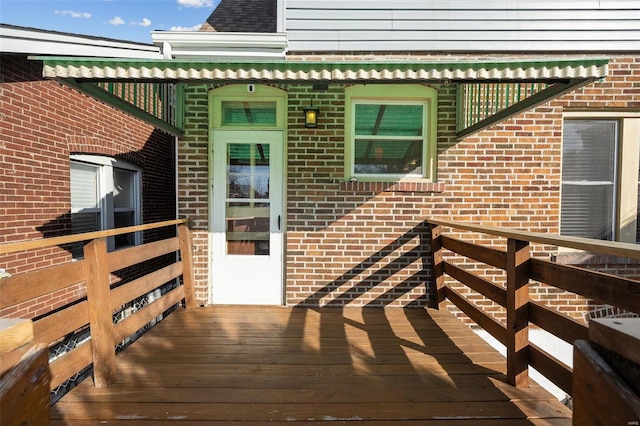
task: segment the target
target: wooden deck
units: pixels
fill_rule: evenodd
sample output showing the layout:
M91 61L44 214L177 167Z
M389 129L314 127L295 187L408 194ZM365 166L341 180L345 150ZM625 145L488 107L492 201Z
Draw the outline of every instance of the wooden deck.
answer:
M328 308L316 309L265 307L210 307L177 311L118 356L118 383L106 389L95 388L88 380L72 391L51 409L52 425L178 425L197 426L215 424L282 425L358 421L371 425L571 425L571 412L541 388L515 389L505 383L505 359L448 312L422 309Z

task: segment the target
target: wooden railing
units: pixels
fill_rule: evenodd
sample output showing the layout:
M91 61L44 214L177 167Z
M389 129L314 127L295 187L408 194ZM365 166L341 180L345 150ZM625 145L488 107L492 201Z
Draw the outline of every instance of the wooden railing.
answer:
M83 259L9 277L0 280L0 310L38 299L67 288L86 284L86 296L34 321L33 330L35 343L49 346L80 330L90 329L89 343L83 343L50 362L51 390L93 363L94 384L99 387L105 387L115 382L117 378L115 346L154 320L173 306L183 303L188 309L196 306L195 302L190 232L187 226L187 220L179 219L170 221L89 233L0 245L0 254L57 246L86 241ZM107 252L107 238L117 235L177 226L177 236L112 252ZM148 294L164 284L182 277L182 283L114 325L113 314L124 305ZM112 285L110 278L114 272L137 267L162 256L163 261L149 271L145 268L144 275L123 284ZM2 374L10 367L11 360L2 360Z
M433 272L432 276L435 292L434 306L441 307L447 299L481 327L507 347L507 380L513 385L520 387L528 385L528 365L533 367L567 393L572 395L572 369L539 347L529 341L529 330L532 325L543 329L569 343L588 338L588 328L586 324L530 298L529 288L535 281L634 313L640 313L640 282L630 279L573 266L563 265L531 255L531 243L537 243L547 246L565 247L612 256L640 259L640 246L636 245L517 231L508 229L488 227L442 220L430 219L432 258ZM468 268L459 266L447 256L445 250L463 256L466 262L475 264L479 263L503 271L506 278L504 283L496 282L486 278L492 274L481 275ZM506 309L506 321L500 320L474 303L460 291L460 283ZM449 228L458 235L469 231L481 235L483 240L497 239L504 242L506 247L502 249L473 243L444 234L444 228ZM448 284L445 275L450 277L459 283Z

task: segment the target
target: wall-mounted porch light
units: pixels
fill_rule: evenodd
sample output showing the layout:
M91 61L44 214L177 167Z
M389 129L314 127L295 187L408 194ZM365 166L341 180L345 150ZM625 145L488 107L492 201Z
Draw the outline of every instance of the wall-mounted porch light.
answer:
M317 119L319 111L319 109L314 107L312 103L310 107L304 108L304 123L306 128L316 128L317 126Z

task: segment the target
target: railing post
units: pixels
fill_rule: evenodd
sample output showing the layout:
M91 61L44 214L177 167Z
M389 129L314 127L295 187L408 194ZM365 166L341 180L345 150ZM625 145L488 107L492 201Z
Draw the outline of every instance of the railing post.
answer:
M85 268L88 306L93 357L94 385L100 388L109 386L117 380L112 313L110 298L110 287L109 272L107 264L107 250L106 237L93 240L84 246Z
M510 384L517 387L524 387L528 385L528 328L529 270L530 247L528 242L508 238L507 245L507 307L507 379Z
M431 260L432 272L431 279L434 292L430 302L430 307L440 309L444 308L444 303L446 298L444 284L444 272L443 263L442 248L440 236L443 228L439 225L429 224L431 235Z
M183 270L183 282L185 293L185 305L186 309L191 309L196 307L194 278L193 265L193 259L191 241L191 234L189 229L186 224L180 224L178 227L178 233L180 245L180 254Z

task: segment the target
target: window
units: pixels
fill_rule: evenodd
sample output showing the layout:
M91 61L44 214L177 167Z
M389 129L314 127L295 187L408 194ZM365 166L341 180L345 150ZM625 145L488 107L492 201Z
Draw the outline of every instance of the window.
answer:
M562 188L560 233L565 235L614 241L639 242L638 227L638 183L640 148L640 117L627 116L580 114L567 114L564 123L562 158Z
M347 146L345 170L347 179L354 177L358 179L376 181L408 179L424 179L435 180L435 174L437 94L435 89L419 85L359 85L346 88L346 97L345 130Z
M209 122L212 128L239 129L247 130L252 129L284 129L286 125L286 93L278 88L256 84L231 84L214 89L209 92Z
M277 105L275 101L266 102L262 101L221 101L222 126L226 126L245 127L250 126L273 127L277 126Z
M83 155L74 155L71 159L71 220L72 234L137 225L141 223L140 201L141 175L140 169L126 162L106 157ZM139 235L133 233L108 238L108 249L112 250L133 245L139 243ZM73 258L82 258L82 244L77 244L72 247Z

